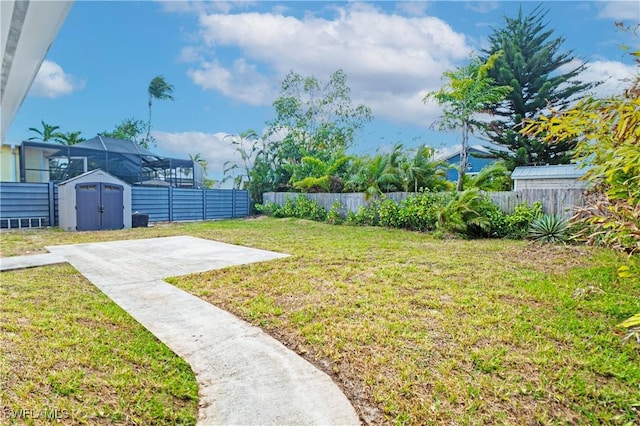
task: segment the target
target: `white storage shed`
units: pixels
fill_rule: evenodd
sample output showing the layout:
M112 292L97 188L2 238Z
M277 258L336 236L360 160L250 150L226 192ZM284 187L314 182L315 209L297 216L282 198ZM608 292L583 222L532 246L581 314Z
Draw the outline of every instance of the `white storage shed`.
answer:
M516 167L512 173L511 178L513 182L513 190L516 191L528 189L582 189L588 187L588 182L580 179L585 174L586 169L574 164L566 165L526 166Z
M64 231L76 231L118 229L131 228L132 217L131 200L131 186L125 182L99 169L95 169L60 183L58 187L59 225Z

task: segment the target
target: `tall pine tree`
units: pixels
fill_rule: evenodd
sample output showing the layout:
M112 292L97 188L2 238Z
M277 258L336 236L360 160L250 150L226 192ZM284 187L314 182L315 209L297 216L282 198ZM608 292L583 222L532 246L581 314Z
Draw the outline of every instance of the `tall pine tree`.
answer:
M491 47L482 51L481 59L485 60L491 55L499 51L505 52L498 59L489 74L497 86L509 85L513 88L504 101L490 106L487 110L496 118L487 125L486 133L491 142L507 149L507 151L487 147L491 153L505 160L511 169L520 165L564 164L570 161L576 141L566 140L556 144L547 144L539 137L521 135L519 131L524 120L536 118L551 106L556 110L560 110L597 84L581 82L575 79L585 68L585 64L570 68L567 72L561 72L575 59L570 51L563 53L559 50L564 41L562 37L552 38L553 31L546 28L547 24L543 22L548 12L538 6L527 16L523 16L521 8L516 18L504 17L504 27L494 30L489 39Z

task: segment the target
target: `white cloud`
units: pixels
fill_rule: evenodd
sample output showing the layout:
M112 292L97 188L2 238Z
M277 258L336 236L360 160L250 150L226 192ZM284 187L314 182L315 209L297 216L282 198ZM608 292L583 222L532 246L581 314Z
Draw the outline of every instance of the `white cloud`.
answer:
M84 82L79 80L73 76L65 73L61 66L52 61L44 60L35 78L30 91L30 95L52 98L70 94L75 91L84 88Z
M235 60L231 69L225 68L216 61L202 62L199 69L191 69L187 72L195 84L199 85L204 89L214 90L223 94L228 97L250 105L263 105L269 103L275 92L268 78L258 72L255 65L248 64L244 58L240 58Z
M314 75L325 81L336 69L343 69L347 75L353 101L371 106L375 116L411 123L424 124L438 115L427 117L434 109L423 106L421 99L425 92L442 86L441 73L467 57L471 50L464 35L456 32L444 21L430 16L409 17L384 13L374 6L356 3L345 7L333 8L334 18L318 17L310 14L300 18L274 13L200 14L202 44L209 49L209 59L200 61L199 66L189 70L188 74L195 83L205 89L217 91L230 98L254 105L270 105L277 93L277 85L291 68L302 75ZM240 50L242 54L230 63L223 61L227 48Z
M640 21L640 3L637 1L621 1L609 1L601 2L602 6L597 16L601 18L620 20L632 20L628 24L634 25Z
M619 94L629 85L630 79L634 76L637 71L635 66L625 64L617 61L598 60L588 63L586 68L578 77L579 80L586 83L597 82L601 81L603 83L591 90L594 96L601 98ZM579 66L583 63L579 60L575 60L558 69L561 72L566 72Z
M194 132L172 133L157 131L153 131L153 135L156 140L158 145L158 149L177 158L188 158L189 154L194 156L199 153L208 162L208 173L212 176L221 176L226 161L235 161L237 154L234 147L231 142L226 133L212 133Z

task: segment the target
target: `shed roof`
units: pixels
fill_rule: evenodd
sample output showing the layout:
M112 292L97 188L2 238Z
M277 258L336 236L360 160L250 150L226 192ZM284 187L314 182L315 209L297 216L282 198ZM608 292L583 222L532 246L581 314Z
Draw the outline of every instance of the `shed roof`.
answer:
M81 179L87 176L94 175L100 176L101 175L106 175L120 182L124 186L130 186L129 184L121 179L106 172L100 169L94 169L68 179L64 181L59 183L59 187Z
M554 178L575 179L582 177L588 169L576 164L568 164L566 165L556 165L534 166L520 166L515 168L511 175L512 180L519 179L550 179Z

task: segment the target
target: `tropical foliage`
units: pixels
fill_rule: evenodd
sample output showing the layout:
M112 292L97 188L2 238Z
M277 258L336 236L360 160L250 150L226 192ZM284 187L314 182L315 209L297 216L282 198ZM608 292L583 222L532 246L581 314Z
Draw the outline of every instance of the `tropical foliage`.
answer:
M469 138L470 134L482 127L482 123L475 118L477 114L486 110L487 105L501 102L512 89L507 85L497 85L492 77L488 74L503 52L495 52L485 62L475 58L465 66L452 71L446 71L443 75L447 82L440 90L427 93L423 102L434 100L444 107L444 114L437 125L441 130L462 129L460 163L458 174L457 190L462 192L468 158Z

